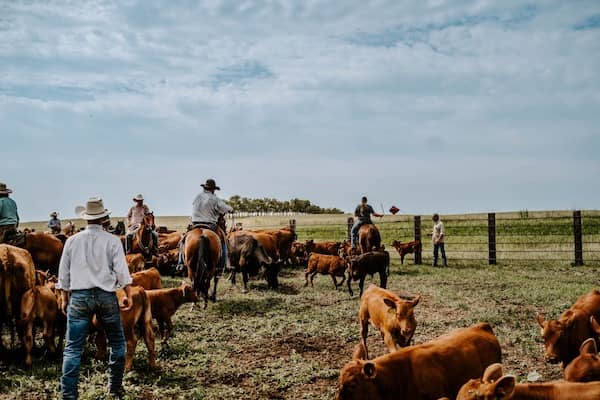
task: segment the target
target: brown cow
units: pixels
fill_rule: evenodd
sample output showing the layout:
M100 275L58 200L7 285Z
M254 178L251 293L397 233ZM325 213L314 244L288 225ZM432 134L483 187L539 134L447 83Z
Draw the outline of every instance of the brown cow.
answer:
M236 231L236 233L228 236L229 258L230 264L233 269L231 276L231 281L232 285L236 285L236 273L241 271L242 275L244 288L243 291L247 291L247 284L250 276L257 276L262 270L262 274L266 280L269 288L277 289L278 281L277 275L279 271L279 263L274 263L272 258L268 254L257 237L244 231Z
M312 239L310 239L305 242L305 249L308 254L312 253L316 253L328 255L338 255L340 246L341 246L341 242L328 241L322 242L316 242Z
M308 277L310 274L310 281L311 287L314 287L313 282L314 276L318 273L325 275L330 275L336 289L344 283L346 279L345 270L346 272L346 261L342 258L338 256L320 254L316 253L312 253L309 258L307 267L304 272L306 281L304 287L308 286ZM337 282L336 277L343 277L340 283Z
M599 357L595 339L589 338L580 346L580 355L573 360L565 369L564 372L565 380L573 382L581 382L600 381L600 355ZM594 319L593 322L598 329L597 331L600 336L600 327Z
M348 260L348 269L349 277L347 281L348 289L351 296L354 294L351 285L351 280L359 281L359 295L362 296L363 292L364 282L367 274L372 276L376 273L378 273L380 278L380 287L385 289L387 284L387 278L389 274L389 267L390 263L389 254L387 251L373 251L354 257L347 258Z
M125 258L127 263L130 274L132 274L138 272L143 271L145 267L145 261L144 256L140 253L133 253L129 254L126 254Z
M304 243L298 242L294 242L291 247L289 261L290 265L297 266L307 266L308 258L308 252L306 251L306 247Z
M150 290L146 291L149 300L150 300L153 318L157 321L159 328L162 344L167 345L168 338L172 336L173 324L171 318L182 304L187 302L191 302L195 303L199 301L199 298L189 283L182 282L181 286L174 288Z
M256 234L264 234L272 236L274 243L275 251L267 249L267 253L272 257L274 261L287 260L290 254L292 245L297 237L296 233L289 227L284 227L279 229L246 230L244 231L233 231L236 232L242 232Z
M147 294L143 288L139 286L132 286L130 299L131 308L127 310L120 309L121 318L126 344L126 350L125 371L131 370L136 347L138 340L136 330L140 331L143 337L148 351L149 363L151 368L155 368L155 340L152 325L152 313L150 301ZM103 360L106 356L106 338L105 334L101 328L100 322L94 316L93 323L94 327L99 330L96 337L97 357ZM118 289L116 293L120 305L125 294L122 289Z
M410 346L368 361L356 359L344 366L340 372L338 400L394 400L398 399L411 400L438 399L445 396L454 398L463 384L470 379L480 377L487 366L501 360L501 349L490 325L486 323L480 323L468 328L457 329L432 341L420 345Z
M44 270L49 269L51 273L56 274L58 273L58 268L63 249L63 244L60 239L51 234L48 234L40 232L32 232L25 235L25 241L24 248L30 253L36 267L36 268Z
M35 286L27 291L23 296L21 302L21 318L19 323L24 330L24 344L26 356L25 363L27 367L31 367L32 361L31 352L33 348L35 334L34 333L34 323L41 323L43 327L43 337L48 351L52 354L56 354L56 346L55 342L56 332L59 336L59 348L62 347L62 343L64 339L66 324L66 318L60 311L57 296L51 288L55 284L51 282L51 287L45 286Z
M341 242L339 247L338 254L341 257L347 258L348 257L356 256L360 255L360 249L358 248L353 248L350 241L348 240L343 240L345 241Z
M541 333L544 340L545 350L545 358L547 362L554 364L561 362L564 368L578 355L581 344L587 339L596 336L590 322L590 317L594 316L596 320L600 320L600 291L596 290L592 290L578 298L571 308L565 311L558 320L545 320L543 316L538 313L537 320L541 328Z
M412 254L421 252L422 246L420 241L418 240L403 243L399 241L394 240L391 245L396 249L401 258L401 263L403 266L404 257L408 254Z
M150 269L137 272L131 275L132 279L132 286L140 286L147 290L157 289L161 289L161 277L159 271L155 268L150 268Z
M11 334L11 340L14 345L14 327L17 320L21 315L21 298L25 292L35 286L36 275L32 258L28 251L17 247L5 244L0 244L0 333L4 324L9 326ZM1 337L0 336L0 352L5 348Z
M160 252L165 252L171 250L178 249L181 239L183 235L181 232L174 232L170 233L158 233L159 249Z
M559 381L543 383L529 384L517 384L515 376L509 375L503 375L502 365L497 363L488 366L482 378L476 379L472 379L463 385L458 394L456 400L595 400L600 399L600 382L583 383L579 383Z
M371 284L364 293L361 299L359 314L359 321L362 344L364 347L365 358L368 358L367 341L369 323L379 330L389 353L409 345L415 331L417 324L414 315L414 308L419 302L421 297L419 295L409 300L402 299L395 294L387 290L380 288L375 285Z

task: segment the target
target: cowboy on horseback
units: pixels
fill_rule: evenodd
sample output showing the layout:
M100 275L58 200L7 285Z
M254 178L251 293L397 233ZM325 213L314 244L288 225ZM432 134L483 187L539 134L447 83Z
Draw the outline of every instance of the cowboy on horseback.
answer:
M133 199L135 205L130 208L127 215L126 251L126 253L130 253L133 247L133 239L143 221L145 216L151 212L148 206L144 202L144 198L142 194L138 194ZM154 243L158 244L158 233L152 228L152 236Z
M50 230L50 233L54 234L58 234L61 233L61 222L59 218L58 220L58 213L55 211L50 214L50 219L47 225L47 226Z
M196 196L193 202L192 214L191 219L192 220L191 229L198 227L211 230L217 234L221 241L221 253L220 268L223 272L227 267L228 259L228 250L225 232L219 226L219 219L227 213L233 212L233 208L215 195L215 191L221 189L216 184L215 179L207 179L206 184L201 184L203 191ZM180 243L177 270L181 271L185 268L183 260L183 251L184 239Z
M13 235L17 233L17 229L19 222L19 216L17 210L17 206L15 201L9 197L9 194L13 192L4 183L0 183L0 243L4 243Z
M361 226L367 224L373 224L371 219L371 215L378 217L383 217L383 214L379 214L375 212L371 205L367 204L367 197L363 196L361 200L361 204L358 205L355 210L354 216L356 220L351 230L351 238L352 248L358 248L358 233Z

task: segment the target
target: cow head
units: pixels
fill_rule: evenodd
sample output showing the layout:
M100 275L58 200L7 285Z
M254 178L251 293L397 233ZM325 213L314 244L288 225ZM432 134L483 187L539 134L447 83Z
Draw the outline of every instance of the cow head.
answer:
M580 347L580 355L573 360L567 367L564 372L565 378L567 381L578 382L586 382L595 381L600 379L600 358L598 354L595 338L588 338Z
M565 323L557 320L546 320L543 315L539 314L537 316L537 321L541 328L541 334L544 341L545 353L545 360L552 364L557 364L567 357L568 351L568 332L571 327L569 322Z
M399 338L397 334L396 337L402 346L408 346L416 328L417 323L414 314L414 307L419 303L421 296L419 295L410 300L395 300L388 298L383 298L385 305L389 308L388 312L394 314L399 330Z
M305 244L305 248L308 253L312 252L314 249L314 240L312 239L308 239L310 240L306 240Z
M340 373L339 384L339 389L336 400L353 400L374 399L379 397L375 383L377 375L377 367L376 363L372 361L354 360L346 365Z
M196 292L194 291L192 286L184 281L183 280L180 286L180 290L182 291L182 297L185 302L190 302L195 303L199 301L200 300Z
M479 379L472 379L463 385L456 398L458 400L507 400L512 398L515 390L516 378L511 375L503 375L501 364L492 364L486 368L483 378Z

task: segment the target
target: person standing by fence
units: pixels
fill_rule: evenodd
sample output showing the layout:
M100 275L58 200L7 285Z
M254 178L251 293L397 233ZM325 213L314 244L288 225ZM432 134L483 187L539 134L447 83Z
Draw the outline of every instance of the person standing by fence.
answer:
M437 268L438 258L438 253L441 251L443 266L447 268L447 260L445 250L445 231L444 226L440 218L439 214L435 213L432 218L434 224L432 233L433 251L433 266Z

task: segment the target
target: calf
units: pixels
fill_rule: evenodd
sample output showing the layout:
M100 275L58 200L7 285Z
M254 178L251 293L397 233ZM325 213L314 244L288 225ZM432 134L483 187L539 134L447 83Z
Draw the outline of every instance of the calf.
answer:
M312 239L305 241L305 249L308 254L312 253L316 253L328 255L338 255L339 250L341 243L339 242L328 241L324 242L316 242Z
M359 294L362 296L365 279L367 274L372 276L376 273L378 273L380 278L380 285L382 288L386 288L390 261L388 251L373 251L354 257L348 258L348 269L349 277L347 281L348 290L351 296L353 295L351 284L351 280L359 281Z
M391 245L396 249L401 258L401 262L402 266L405 255L409 254L420 253L422 248L421 241L417 240L404 243L400 242L401 241L394 240Z
M307 266L308 259L308 255L305 244L300 242L294 242L290 250L290 254L289 261L291 265L298 266Z
M126 342L126 350L125 371L131 370L136 347L138 340L137 331L139 331L143 338L148 351L149 362L150 368L155 368L156 364L155 359L155 340L152 325L152 315L151 304L145 289L139 286L132 286L129 300L131 304L131 308L127 310L120 309L122 326ZM96 337L97 357L103 360L106 356L106 337L97 318L94 316L93 323L94 327L99 330ZM120 288L116 293L120 305L126 293Z
M509 375L503 375L501 364L493 364L488 366L482 378L478 379L472 379L463 385L455 399L460 400L578 400L595 400L600 399L600 382L583 383L579 383L559 381L535 384L517 384L515 376Z
M171 318L178 309L183 303L190 302L196 303L200 300L190 284L182 282L180 286L175 288L151 290L145 291L151 304L152 317L157 321L162 344L166 347L168 339L172 336L173 325Z
M361 298L359 314L360 333L365 356L368 360L368 352L366 342L369 323L379 330L383 338L385 344L390 353L401 348L409 345L416 328L416 322L413 309L420 302L420 295L415 297L410 300L404 300L393 293L387 290L378 287L372 283Z
M589 338L596 336L590 321L590 316L600 320L600 291L596 290L592 290L578 298L571 308L565 311L558 320L546 320L542 315L538 314L537 320L541 328L541 333L544 340L545 352L545 358L547 362L554 364L561 362L564 369L575 358L579 355L579 349L583 342ZM596 344L599 344L597 339Z
M140 253L134 253L130 254L126 254L125 258L127 263L130 274L132 274L138 272L143 271L145 267L145 261L144 256Z
M470 379L482 376L486 366L501 361L501 349L490 325L486 323L481 323L468 328L458 329L424 344L406 347L399 350L368 361L356 359L344 366L340 373L337 400L393 400L397 399L410 400L437 399L445 396L454 398L463 384Z
M43 327L43 337L48 351L52 354L56 354L56 343L55 345L56 332L59 336L59 347L62 347L65 332L66 320L63 314L60 312L57 297L50 287L44 286L35 286L23 294L21 301L21 312L19 324L24 331L24 345L26 356L25 363L28 368L32 366L32 361L31 352L33 348L35 335L34 328L34 323L41 323Z
M161 289L161 277L159 271L155 268L152 268L131 274L132 280L131 286L140 286L147 290L157 289Z
M305 274L305 287L309 285L308 277L310 274L310 283L313 288L313 278L318 273L325 275L330 275L336 289L344 283L346 279L345 273L346 269L346 261L338 256L318 254L319 253L312 253L309 258L307 268L304 272ZM343 277L340 283L337 282L336 277Z
M580 346L580 355L577 357L565 368L564 372L565 380L573 382L581 382L600 381L600 357L598 354L596 343L593 338L589 338ZM600 336L600 326L592 317L592 324L598 328L597 332Z

